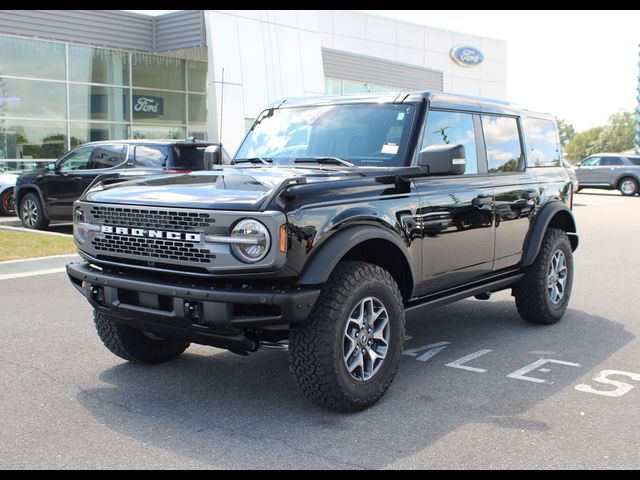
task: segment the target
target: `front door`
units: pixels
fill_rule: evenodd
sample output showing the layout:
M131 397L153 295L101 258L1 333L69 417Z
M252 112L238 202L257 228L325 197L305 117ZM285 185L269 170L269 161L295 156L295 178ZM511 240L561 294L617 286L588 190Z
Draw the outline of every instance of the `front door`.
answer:
M71 218L71 205L79 196L82 192L81 188L86 181L86 176L85 172L89 171L91 164L91 159L94 148L93 146L80 147L70 152L57 163L55 172L48 173L45 177L42 186L47 204L46 208L49 217L54 219L67 218Z
M423 266L422 284L418 286L418 294L426 294L478 279L491 272L494 252L493 189L490 177L487 173L484 154L479 147L479 115L466 112L429 110L421 149L438 144L461 144L465 146L466 165L465 174L454 176L430 176L416 179L415 183L420 199L416 222L421 226L422 238Z

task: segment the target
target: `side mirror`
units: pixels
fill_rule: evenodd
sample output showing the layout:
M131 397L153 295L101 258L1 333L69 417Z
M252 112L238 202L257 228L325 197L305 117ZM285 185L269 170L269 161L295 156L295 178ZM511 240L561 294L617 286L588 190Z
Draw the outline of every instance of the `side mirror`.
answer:
M432 145L420 151L418 155L418 165L428 167L428 175L460 175L464 174L466 166L466 159L464 146L460 144L453 145L443 144L441 145Z
M220 145L210 145L205 148L204 153L204 166L205 170L209 170L213 169L215 165L221 165L221 149Z
M56 163L49 163L47 166L48 170L51 171L55 172L56 170Z

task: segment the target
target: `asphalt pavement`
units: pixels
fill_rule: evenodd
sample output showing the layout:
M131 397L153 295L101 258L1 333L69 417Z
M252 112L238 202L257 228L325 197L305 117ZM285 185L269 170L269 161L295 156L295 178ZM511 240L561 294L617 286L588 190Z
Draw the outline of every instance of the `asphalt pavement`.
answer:
M211 348L193 345L178 360L158 366L131 365L112 355L101 344L92 325L90 306L72 287L63 273L0 280L0 468L319 468L323 469L470 468L640 468L640 362L639 277L640 197L626 198L615 192L584 191L575 196L575 211L581 243L575 255L575 282L569 310L560 323L550 326L529 325L521 321L508 291L494 294L489 301L466 300L428 312L409 315L407 325L408 342L395 380L383 400L368 410L354 414L337 414L312 405L301 395L288 371L286 353L264 350L246 357Z

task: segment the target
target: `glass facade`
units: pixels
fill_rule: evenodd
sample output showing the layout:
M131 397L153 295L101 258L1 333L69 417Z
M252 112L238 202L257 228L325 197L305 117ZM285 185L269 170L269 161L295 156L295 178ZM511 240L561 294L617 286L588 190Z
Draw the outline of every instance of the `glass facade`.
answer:
M328 95L346 95L366 93L378 93L404 91L411 91L411 89L400 87L355 81L329 77L325 77L325 90Z
M60 157L64 152L85 142L132 138L186 138L187 134L206 140L206 100L207 66L206 62L139 52L84 46L70 43L31 39L0 35L0 143L0 171L24 169Z

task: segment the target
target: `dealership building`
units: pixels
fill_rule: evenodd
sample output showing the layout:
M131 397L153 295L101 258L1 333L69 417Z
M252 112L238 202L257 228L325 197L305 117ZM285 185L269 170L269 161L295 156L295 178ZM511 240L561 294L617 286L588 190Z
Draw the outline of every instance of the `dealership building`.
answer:
M196 138L222 141L229 152L234 153L249 126L266 105L284 97L418 90L444 91L498 98L506 96L506 45L504 41L403 22L356 11L314 10L271 11L267 10L185 10L154 17L117 10L0 10L0 170L31 168L34 164L51 161L71 148L88 141L130 138Z

